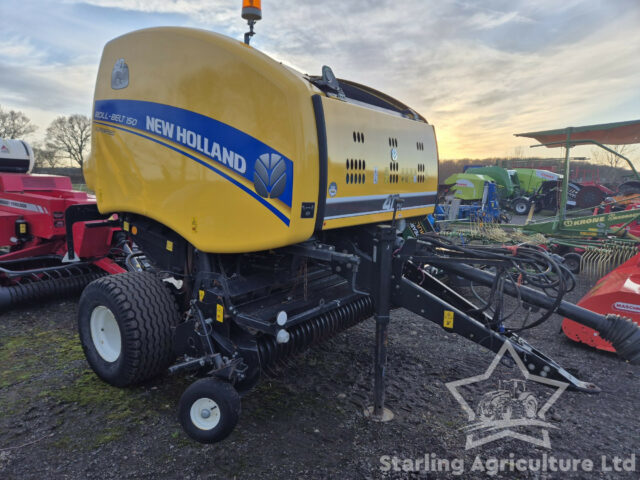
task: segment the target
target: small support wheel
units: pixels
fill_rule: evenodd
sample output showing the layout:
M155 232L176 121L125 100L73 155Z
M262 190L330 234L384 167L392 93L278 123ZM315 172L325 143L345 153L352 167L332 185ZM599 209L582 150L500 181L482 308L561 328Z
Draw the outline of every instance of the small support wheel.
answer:
M221 441L231 433L237 424L241 408L241 402L239 394L229 383L213 378L202 378L190 385L185 391L180 399L178 409L178 418L183 428L188 435L195 440L202 443L213 443Z

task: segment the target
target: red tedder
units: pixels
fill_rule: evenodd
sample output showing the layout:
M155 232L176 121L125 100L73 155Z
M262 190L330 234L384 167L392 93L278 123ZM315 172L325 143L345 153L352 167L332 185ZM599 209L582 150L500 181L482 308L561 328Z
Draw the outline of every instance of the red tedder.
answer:
M86 193L73 190L70 178L52 175L34 175L29 173L33 164L33 152L27 143L17 140L0 140L0 311L24 303L77 294L91 281L103 275L124 272L116 260L131 252L115 222L95 214L93 220L74 223L71 231L67 232L67 216L72 206L97 211L94 197ZM68 254L68 244L74 245L73 255Z
M637 254L602 278L597 283L576 305L597 313L606 314L612 313L628 318L640 325L640 254ZM596 331L569 319L565 318L562 325L563 332L571 339L605 351L616 352L611 343L601 337Z

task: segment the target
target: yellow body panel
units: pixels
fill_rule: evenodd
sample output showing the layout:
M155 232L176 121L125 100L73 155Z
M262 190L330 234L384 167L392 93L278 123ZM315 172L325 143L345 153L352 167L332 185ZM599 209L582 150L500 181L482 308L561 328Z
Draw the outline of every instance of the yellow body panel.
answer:
M396 114L325 97L323 103L326 124L328 151L328 188L323 229L330 229L391 220L393 204L392 197L397 196L405 201L398 213L398 218L424 216L433 211L437 190L437 149L434 129L431 125L408 119Z
M85 162L84 171L88 186L95 191L101 213L126 212L143 215L166 225L202 251L226 253L257 251L289 245L308 239L316 227L329 228L390 220L390 210L363 212L364 203L359 197L373 196L380 209L390 195L436 192L437 158L433 128L427 124L343 100L328 97L308 79L241 42L208 31L164 27L134 32L110 41L104 48L95 91L91 157ZM321 148L313 102L314 94L322 97L329 156L327 184L321 185ZM345 161L353 157L368 161L360 173L367 177L362 184L346 183ZM391 184L389 136L397 139L398 162L403 180ZM403 209L401 216L424 215L433 209L425 204L419 208ZM353 132L365 132L364 142L354 142ZM316 222L317 213L322 214L325 194L327 203L323 218ZM425 164L424 172L417 173L417 163ZM333 215L347 208L349 215ZM379 182L372 182L376 170Z
M295 162L291 207L276 199L263 199L290 221L289 225L256 199L203 163L210 165L249 189L254 190L252 182L206 155L175 140L180 113L160 120L174 124L173 140L149 132L144 123L147 115L141 115L134 128L127 124L127 112L118 107L109 110L94 108L92 154L84 168L87 183L96 193L99 209L104 213L123 211L147 216L173 229L199 249L212 252L233 252L259 250L298 242L309 238L314 229L314 218L300 219L301 202L318 202L318 175L315 119L310 98L312 89L308 83L265 55L232 39L209 32L179 28L158 28L135 32L113 40L105 46L96 85L95 100L133 100L171 106L218 120L232 128L245 132ZM127 87L112 89L112 73L119 58L126 63L129 76ZM243 147L225 139L208 139L235 151Z

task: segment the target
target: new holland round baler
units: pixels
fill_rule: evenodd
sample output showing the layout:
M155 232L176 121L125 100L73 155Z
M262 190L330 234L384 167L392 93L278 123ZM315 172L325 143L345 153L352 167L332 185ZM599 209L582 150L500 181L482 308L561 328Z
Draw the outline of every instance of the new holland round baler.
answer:
M105 47L96 86L92 154L84 169L87 185L95 191L101 212L127 211L165 224L200 251L223 253L239 253L280 247L308 240L316 231L387 221L392 217L391 196L405 199L401 216L424 216L433 210L437 185L437 154L434 128L403 104L369 88L340 81L346 99L321 88L321 80L302 75L245 44L211 32L181 28L164 28L139 31L114 40ZM112 89L114 70L121 59L128 75L127 87Z
M458 249L435 238L403 239L404 222L433 212L437 183L438 158L434 127L408 106L370 87L336 78L327 66L318 77L301 74L241 42L211 32L182 28L156 28L129 33L108 43L103 52L95 93L91 156L83 168L88 186L96 192L98 212L78 212L77 219L116 217L135 249L126 258L127 273L101 278L86 287L79 305L79 333L88 361L98 376L116 387L135 384L162 373L185 371L201 377L186 390L179 404L179 419L189 435L202 442L217 442L230 433L239 418L240 395L250 390L268 366L376 314L376 382L373 418L385 418L383 381L389 309L403 306L451 331L493 350L510 341L532 371L565 381L575 388L591 392L597 388L574 377L504 326L500 318L476 307L441 281L442 271L490 286L499 282L505 292L548 310L564 313L625 346L617 352L633 361L640 359L637 328L631 330L624 319L595 315L525 285L530 275L524 270L520 285L504 282L503 272L530 263L538 265L535 285L564 290L566 272L546 253ZM471 266L487 261L508 266L496 274ZM540 263L548 266L554 277L540 274Z

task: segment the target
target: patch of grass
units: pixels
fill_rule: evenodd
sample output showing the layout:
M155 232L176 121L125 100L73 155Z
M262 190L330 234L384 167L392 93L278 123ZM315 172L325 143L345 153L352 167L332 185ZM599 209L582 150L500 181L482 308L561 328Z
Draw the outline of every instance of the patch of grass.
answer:
M61 435L56 438L56 440L51 443L54 447L65 450L70 450L75 447L76 447L77 443L70 435Z
M102 432L96 436L95 440L92 442L92 446L95 448L99 447L117 440L124 436L127 430L124 426L116 426L107 428Z
M5 366L0 372L0 388L4 387L27 380L31 377L34 366L38 360L29 354L31 337L24 335L19 337L10 338L4 343L0 349L0 365Z
M243 402L253 418L263 420L271 419L280 420L287 418L293 412L326 411L330 410L335 416L344 414L337 403L328 403L320 396L310 390L296 391L286 384L276 379L259 383L250 396L244 398Z
M40 374L45 370L50 370L52 365L56 368L63 368L72 362L83 358L82 349L76 336L61 330L37 330L8 338L0 347L0 365L4 366L0 372L0 388L26 381Z
M38 375L43 372L49 372L66 368L74 362L84 358L81 346L77 337L72 333L61 330L35 330L8 338L1 344L0 353L0 365L6 366L0 373L0 381L11 383L25 377Z
M0 327L0 419L4 420L27 413L35 403L55 414L61 414L51 445L62 451L85 451L114 442L122 442L135 430L158 424L167 413L175 410L175 401L193 379L184 377L164 378L141 387L117 388L102 382L86 364L83 351L76 333L67 329L36 325L28 329L6 332ZM270 414L283 411L290 402L291 395L284 387L278 386L277 391L269 393ZM193 442L177 430L172 440L175 445L181 447L193 446ZM80 414L87 419L80 424L67 420Z
M123 407L124 408L119 408L107 414L107 419L116 421L117 420L121 420L130 419L134 418L134 412L131 408Z
M57 368L61 368L72 362L84 359L84 354L79 338L75 335L56 335L53 339L49 339L52 345Z
M39 396L61 403L78 405L87 415L99 418L100 422L93 422L94 427L103 426L69 440L62 439L58 446L63 449L76 448L85 449L98 447L117 440L125 436L133 423L142 423L148 421L149 417L155 414L147 399L143 397L143 391L139 389L121 389L108 385L98 378L92 370L84 368L72 383L56 389L42 391Z
M98 378L92 370L85 368L75 380L73 384L54 390L42 392L40 396L47 396L63 403L75 403L82 407L90 409L108 407L107 419L117 420L131 416L135 410L139 410L146 402L139 397L134 390L115 388L107 384Z
M52 385L61 385L61 377L67 376L68 372L77 368L77 361L84 358L81 346L74 332L63 329L44 329L40 326L35 326L26 330L0 332L0 418L9 418L22 413L30 405L24 401L25 397L47 396Z
M195 442L188 437L182 430L175 430L171 433L171 437L173 441L173 444L179 447L190 447L194 446Z
M126 427L113 426L118 424L128 425L127 419L135 420L139 422L146 421L154 410L143 394L143 389L117 389L103 382L89 369L84 366L78 369L78 361L85 359L80 342L74 333L61 329L46 330L34 329L29 332L7 338L0 347L0 388L27 382L22 390L48 402L75 404L86 410L88 414L94 413L105 420L107 426L99 432L91 432L91 439L61 438L58 442L61 449L73 442L77 448L89 444L99 445L121 437L125 433ZM8 395L0 401L0 416L17 414L24 403L7 389Z

